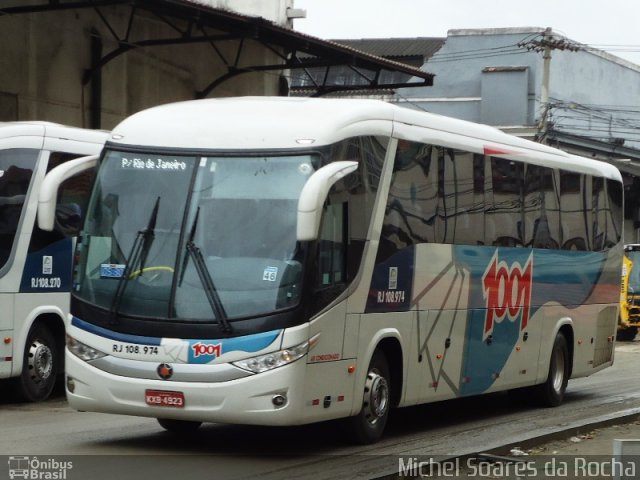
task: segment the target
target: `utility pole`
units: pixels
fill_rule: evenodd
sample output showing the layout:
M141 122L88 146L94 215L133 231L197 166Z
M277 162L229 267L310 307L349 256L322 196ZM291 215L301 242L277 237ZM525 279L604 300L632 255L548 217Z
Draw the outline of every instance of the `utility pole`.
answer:
M519 43L518 46L524 48L530 51L532 50L539 53L543 53L543 74L540 97L540 117L538 123L538 141L542 143L547 135L548 123L550 112L550 97L549 93L550 85L550 76L551 50L561 50L578 51L582 48L574 43L570 42L563 38L559 38L555 39L551 27L547 27L542 34L542 38Z
M540 107L540 118L538 130L541 142L543 142L547 132L547 125L549 113L549 94L550 72L551 50L552 29L548 26L543 35L542 44L544 45L543 58L543 75L541 88Z

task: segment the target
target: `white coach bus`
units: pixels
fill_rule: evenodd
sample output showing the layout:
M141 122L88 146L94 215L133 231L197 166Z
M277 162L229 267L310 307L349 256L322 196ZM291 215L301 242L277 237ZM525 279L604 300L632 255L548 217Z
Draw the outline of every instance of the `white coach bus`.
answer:
M359 442L374 442L381 436L391 408L504 390L529 389L547 406L561 403L569 378L588 376L612 364L622 258L622 189L620 173L614 167L510 136L490 127L411 110L376 101L268 98L202 100L156 107L127 118L113 132L102 153L76 256L66 352L66 385L69 404L79 410L155 417L167 430L188 430L206 422L289 426L344 417ZM56 186L52 180L41 197L41 228L52 228Z
M10 382L24 400L37 401L46 399L53 389L57 373L63 372L65 336L64 321L68 313L73 245L73 236L79 227L81 210L87 204L90 187L89 171L61 185L56 226L53 231L42 231L35 223L39 189L47 172L68 160L101 152L108 133L74 128L43 122L0 122L0 307L2 311L0 318L0 379L16 377Z

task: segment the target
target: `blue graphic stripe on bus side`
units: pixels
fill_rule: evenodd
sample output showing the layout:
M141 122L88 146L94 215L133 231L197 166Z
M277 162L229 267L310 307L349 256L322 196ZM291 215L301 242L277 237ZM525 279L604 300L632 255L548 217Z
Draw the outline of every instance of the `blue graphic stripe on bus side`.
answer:
M460 387L460 395L473 395L482 393L491 387L502 372L518 341L523 330L523 315L527 309L527 327L531 323L536 312L541 306L549 302L556 302L568 309L583 304L592 293L596 285L608 281L601 278L607 254L600 252L568 252L557 250L535 250L520 248L503 248L456 246L453 250L455 264L469 271L471 275L468 304L465 356ZM515 270L522 274L528 262L532 262L532 274L529 305L519 309L515 319L496 319L491 325L491 341L487 341L488 294L484 290L484 275L492 260L499 262L511 278ZM511 292L506 298L504 293L496 296L495 300L522 299L524 285L518 281L507 286L500 284L500 288L507 288ZM614 285L612 291L617 294L618 285ZM513 287L517 289L517 293L512 292Z
M99 336L120 342L147 345L161 346L161 338L124 334L116 332L91 324L76 317L73 317L71 324L76 327Z
M277 339L281 332L281 330L272 331L246 336L225 339L221 341L223 348L223 353L231 351L243 351L249 353L253 353L264 349L273 343Z
M189 352L188 363L194 364L195 363L203 364L208 363L218 357L230 352L240 351L248 353L254 353L262 350L274 343L279 337L281 330L276 331L272 331L245 336L219 340L188 340L189 344ZM219 351L215 351L215 347L219 347ZM206 350L209 345L211 350Z

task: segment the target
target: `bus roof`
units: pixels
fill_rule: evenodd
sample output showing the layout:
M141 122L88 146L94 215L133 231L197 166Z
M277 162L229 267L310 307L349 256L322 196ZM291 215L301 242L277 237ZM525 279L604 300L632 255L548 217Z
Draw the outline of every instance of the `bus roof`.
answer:
M571 155L556 149L507 134L493 127L401 107L378 100L277 97L236 97L229 98L197 100L157 106L134 114L119 124L113 131L110 141L112 145L182 150L224 150L297 149L328 145L353 136L370 135L392 136L402 139L421 141L465 149L472 152L511 158L620 180L620 173L614 166L601 162Z
M89 143L102 144L108 139L108 132L103 130L94 130L77 127L68 126L51 122L39 121L16 121L12 122L0 122L0 139L22 136L31 136L55 138L67 140L79 141Z

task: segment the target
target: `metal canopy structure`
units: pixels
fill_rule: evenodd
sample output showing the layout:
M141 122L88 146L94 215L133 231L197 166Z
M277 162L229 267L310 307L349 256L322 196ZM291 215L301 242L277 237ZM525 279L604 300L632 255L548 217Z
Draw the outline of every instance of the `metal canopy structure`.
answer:
M248 16L225 10L202 5L186 0L35 0L27 4L18 0L0 0L0 16L88 9L95 11L116 42L116 48L95 58L91 69L86 72L82 83L87 84L110 61L132 50L160 46L206 43L211 46L212 52L225 66L227 70L194 95L198 98L206 97L218 86L228 80L245 73L291 70L310 79L316 89L312 96L320 96L330 92L428 86L433 85L433 75L408 65L365 53L349 47L303 34L278 25L260 17ZM248 42L258 42L280 60L272 64L244 64L243 52ZM159 20L168 26L176 34L165 37L139 38L136 28L137 23L150 17ZM120 31L109 21L106 9L115 6L127 10L128 20L126 31ZM357 81L348 85L335 83L331 70L337 67L346 67L355 72ZM388 72L406 74L410 80L405 82L385 83L383 79ZM224 55L220 48L221 42L235 42L235 56ZM325 74L320 81L308 71L312 69L325 68Z

